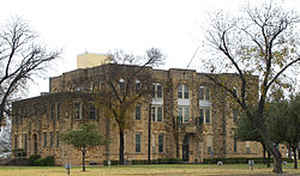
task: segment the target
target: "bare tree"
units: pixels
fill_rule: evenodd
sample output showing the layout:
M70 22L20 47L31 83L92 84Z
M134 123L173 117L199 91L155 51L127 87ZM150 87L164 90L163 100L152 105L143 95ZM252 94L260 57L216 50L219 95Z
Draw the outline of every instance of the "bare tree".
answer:
M100 72L99 79L101 87L100 91L95 91L95 97L96 104L104 110L105 116L114 120L117 124L119 131L119 138L120 142L119 151L119 158L120 164L124 164L124 133L126 129L130 129L132 126L132 115L135 109L135 107L138 103L142 104L144 102L149 103L151 102L152 84L153 83L152 76L152 70L150 66L156 66L162 64L164 58L159 49L152 48L146 52L146 57L137 57L133 55L118 51L110 55L111 64L103 65Z
M20 97L21 93L27 88L29 82L33 80L34 76L39 74L43 72L47 67L48 63L56 58L60 55L60 51L50 51L45 47L41 45L37 34L31 30L29 25L25 21L20 18L14 18L12 21L1 27L0 34L0 122L4 122L3 118L9 113L10 105L11 101L16 98Z
M269 133L266 128L264 115L265 105L269 92L275 85L285 88L289 88L291 81L297 72L295 68L298 68L300 59L299 54L299 44L296 32L296 28L300 18L294 11L286 9L279 5L274 1L268 2L259 7L250 7L250 5L239 14L232 16L227 16L222 12L217 12L211 20L212 24L208 30L207 40L212 52L213 58L207 60L205 66L211 73L230 72L236 74L239 84L238 89L226 80L211 74L205 75L216 85L222 88L233 101L238 104L247 115L247 117L255 127L261 137L268 151L273 155L275 163L273 171L277 173L282 173L282 164L281 153L274 145ZM259 80L259 85L260 91L254 112L250 110L252 103L246 100L250 97L255 97L256 92L248 88L254 83L252 75L257 75Z

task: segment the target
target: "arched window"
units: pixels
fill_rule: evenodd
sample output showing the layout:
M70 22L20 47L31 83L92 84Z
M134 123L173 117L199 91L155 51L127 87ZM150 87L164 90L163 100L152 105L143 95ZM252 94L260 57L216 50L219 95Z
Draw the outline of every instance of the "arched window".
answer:
M136 91L138 91L141 87L141 82L138 80L136 80Z
M210 100L210 91L209 87L204 86L200 86L199 91L199 99L202 100Z
M124 79L121 78L119 81L119 84L120 92L124 92L125 88L125 83Z
M159 83L153 83L152 93L152 97L155 98L162 98L163 96L163 92L162 85Z

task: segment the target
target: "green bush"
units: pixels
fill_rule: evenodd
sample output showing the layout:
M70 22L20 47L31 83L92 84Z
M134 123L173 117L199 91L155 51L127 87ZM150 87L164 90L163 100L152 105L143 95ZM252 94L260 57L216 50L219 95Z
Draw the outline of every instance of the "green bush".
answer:
M24 149L13 149L12 151L13 155L17 158L25 158L26 156L26 151L25 153Z
M152 159L150 164L180 164L184 162L180 159L174 158L163 158L161 159L153 160ZM131 160L129 161L125 161L125 164L140 165L142 165L149 164L148 160ZM119 160L111 160L111 165L120 165ZM105 165L103 166L108 166L108 162L106 159L103 164Z
M39 158L33 161L33 165L36 166L55 166L55 161L53 156L48 156L45 158Z
M35 166L36 166L35 163L35 161L41 158L41 156L39 155L32 155L27 159L30 161L30 165Z
M264 163L264 159L262 158L211 158L209 159L204 159L203 162L205 164L217 164L218 161L222 161L224 165L225 164L248 164L249 159L250 160L254 160L254 163L259 164L260 164ZM293 160L286 158L281 159L284 161L290 162L294 161ZM272 157L269 161L271 163L273 162ZM268 160L266 157L265 162L267 162Z

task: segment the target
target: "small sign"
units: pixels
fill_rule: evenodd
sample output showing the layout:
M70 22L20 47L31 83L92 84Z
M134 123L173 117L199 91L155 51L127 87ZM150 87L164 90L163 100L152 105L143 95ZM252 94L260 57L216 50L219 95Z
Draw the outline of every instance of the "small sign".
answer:
M71 169L71 165L72 164L69 163L65 164L65 169Z
M249 169L252 170L253 170L254 166L254 160L248 160Z

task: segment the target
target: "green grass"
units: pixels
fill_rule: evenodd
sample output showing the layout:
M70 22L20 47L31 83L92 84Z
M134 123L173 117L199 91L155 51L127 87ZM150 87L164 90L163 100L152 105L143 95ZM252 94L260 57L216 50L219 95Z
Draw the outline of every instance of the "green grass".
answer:
M120 166L109 166L111 167L98 166L88 167L86 172L82 172L80 167L75 167L71 169L71 175L74 176L202 176L231 175L274 175L271 168L267 168L263 165L259 164L255 166L254 170L249 170L248 165L244 164L226 165L221 166L202 164L191 164L189 165L183 164L181 165L142 165ZM11 167L0 167L0 176L66 176L66 170L62 167ZM300 175L300 169L292 169L293 165L289 164L289 165L284 167L285 174Z

